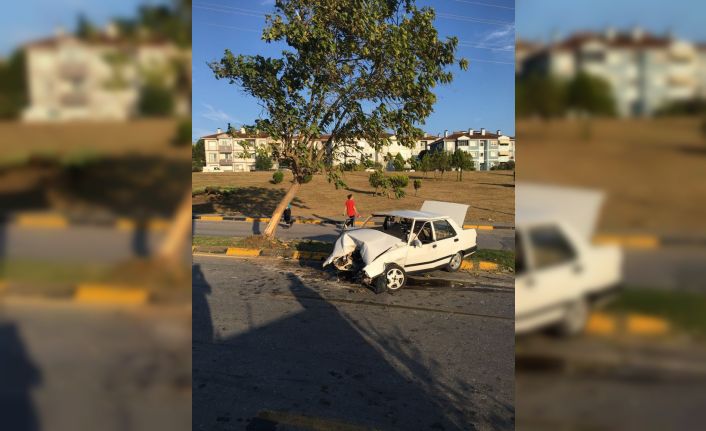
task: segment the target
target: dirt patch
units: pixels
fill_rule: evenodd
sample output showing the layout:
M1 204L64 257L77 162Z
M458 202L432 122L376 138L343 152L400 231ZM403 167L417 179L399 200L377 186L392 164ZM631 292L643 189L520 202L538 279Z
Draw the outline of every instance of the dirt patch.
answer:
M398 200L374 195L374 190L368 183L369 172L349 172L344 175L348 188L336 190L334 186L328 183L323 175L316 175L310 183L303 185L293 204L293 217L313 217L326 219L342 217L347 194L353 193L359 210L364 216L376 211L395 209L418 209L425 200L443 200L470 204L466 217L467 221L494 223L514 223L514 181L512 171L491 171L487 172L466 172L462 182L456 181L454 172L450 172L435 179L431 172L426 177L421 173L409 173L410 183L406 190L407 196ZM193 207L194 213L220 213L230 215L269 216L290 185L291 176L288 172L282 184L270 184L272 172L253 172L249 173L192 173ZM412 179L422 179L422 187L415 197L412 185ZM229 188L227 193L204 193L207 187Z
M599 224L599 230L622 230L687 231L706 228L706 171L705 167L706 141L700 130L701 121L697 118L667 118L644 120L628 120L554 121L548 122L524 120L517 123L518 149L518 181L538 181L600 189L607 192L607 199Z

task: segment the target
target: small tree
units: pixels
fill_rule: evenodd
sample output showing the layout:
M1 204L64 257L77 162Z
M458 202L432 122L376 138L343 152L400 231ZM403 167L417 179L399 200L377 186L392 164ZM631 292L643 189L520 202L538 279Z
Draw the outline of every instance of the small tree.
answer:
M415 179L413 182L413 186L415 190L415 196L417 196L417 193L420 188L421 188L422 184L422 183L421 179Z
M390 145L389 131L393 131L399 145L412 148L423 133L416 125L422 123L432 112L436 98L432 90L439 84L449 83L454 76L446 69L456 62L457 37L448 37L443 41L438 39L438 33L434 26L435 12L431 7L418 8L413 0L369 0L362 2L323 0L277 0L274 13L267 15L261 38L267 42L289 45L278 58L269 58L258 55L235 55L228 49L221 60L209 64L216 77L238 85L243 92L257 99L263 109L264 118L256 121L259 130L270 134L278 159L289 159L294 179L291 187L277 205L263 235L271 238L287 205L296 195L307 175L324 172L336 188L344 185L339 167L331 162L331 155L340 153L341 148L354 144L358 139L366 139L377 152ZM457 63L465 70L469 63L462 59ZM319 139L324 133L328 137L323 141Z
M403 171L405 167L405 161L401 153L397 153L394 157L392 161L395 171Z
M174 99L172 91L160 85L154 84L147 84L141 89L138 105L140 114L147 117L164 117L172 114L174 107Z
M580 71L568 84L567 93L567 104L569 108L579 111L597 115L614 116L616 106L612 91L609 83L603 79Z
M421 158L420 163L420 168L424 174L425 179L428 171L433 169L433 157L430 153L426 152Z
M408 175L392 175L389 179L390 184L393 192L396 199L400 199L406 195L404 188L408 186L409 180Z
M272 158L265 149L258 149L256 154L255 161L255 169L263 171L269 170L272 168L273 164Z
M451 159L449 155L446 151L440 151L436 153L437 161L437 169L441 172L442 179L445 172L451 169Z
M284 173L281 171L275 171L272 176L272 180L274 184L278 184L282 182L284 178Z
M205 150L204 141L200 138L192 147L192 167L197 166L201 169L205 164Z
M466 152L457 148L451 157L451 164L457 171L457 177L458 181L463 181L463 170L474 170L474 164L473 160L470 155Z
M375 195L381 194L381 190L386 192L386 183L387 179L382 170L377 170L369 175L369 183L371 187L375 188Z
M412 170L417 171L420 169L420 160L416 157L414 156L410 157L410 158L408 162Z

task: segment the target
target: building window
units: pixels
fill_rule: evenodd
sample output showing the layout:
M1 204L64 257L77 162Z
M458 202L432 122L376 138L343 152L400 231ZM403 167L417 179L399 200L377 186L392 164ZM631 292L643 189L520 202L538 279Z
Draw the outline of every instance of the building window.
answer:
M217 149L217 145L216 141L208 141L207 143L209 151L210 150L215 150Z
M208 154L209 158L209 163L216 163L216 154L212 153L210 153Z
M458 140L457 142L457 146L468 146L468 142L470 141L464 140Z

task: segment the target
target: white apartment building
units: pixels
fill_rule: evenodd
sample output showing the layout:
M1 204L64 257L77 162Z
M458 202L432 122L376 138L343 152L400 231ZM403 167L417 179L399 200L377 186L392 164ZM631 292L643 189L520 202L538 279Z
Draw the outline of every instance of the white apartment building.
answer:
M501 130L497 130L496 133L492 133L483 128L479 130L469 129L466 131L459 131L450 133L446 130L443 137L439 138L431 144L432 151L444 151L452 153L458 149L469 153L474 161L474 166L476 170L489 170L502 162L506 162L515 161L515 138L502 134Z
M536 49L536 44L523 43L533 49L521 50L521 65L517 67L517 72L527 74L535 72L560 78L569 79L581 71L605 79L611 86L616 103L617 112L622 116L638 116L649 115L670 103L706 96L706 46L675 38L671 35L657 36L636 28L629 32L619 32L610 28L602 32L586 32L576 33L563 40L558 39L540 49Z
M190 65L190 52L179 48L167 41L150 41L137 44L123 40L114 25L108 25L104 32L86 40L58 31L56 36L28 43L25 47L29 103L22 116L25 121L115 120L119 121L128 119L136 114L140 90L148 74L156 75L168 88L174 85L176 75L173 66L175 59ZM176 111L180 114L188 114L190 110L188 98L181 98L176 101Z

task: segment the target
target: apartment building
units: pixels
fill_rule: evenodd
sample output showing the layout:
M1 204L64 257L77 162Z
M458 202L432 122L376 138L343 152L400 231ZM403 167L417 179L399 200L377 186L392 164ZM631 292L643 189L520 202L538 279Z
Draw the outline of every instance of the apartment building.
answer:
M443 137L439 138L429 146L432 151L444 151L452 153L458 150L464 151L469 153L474 161L474 165L477 170L489 170L502 162L515 161L515 138L502 134L501 130L497 130L496 133L492 133L483 128L479 130L469 129L466 131L458 131L450 133L446 130Z
M269 145L272 141L268 135L260 132L251 133L242 128L238 132L233 135L218 129L215 134L208 135L200 137L204 142L204 147L206 164L203 169L204 172L249 172L255 170L256 152L259 149L268 149Z
M114 24L109 24L102 32L88 39L82 39L58 29L55 36L29 43L24 46L26 63L29 103L22 115L24 121L61 121L82 120L121 121L136 116L140 90L150 76L158 76L159 82L169 88L175 86L176 74L174 67L175 62L190 65L190 51L180 49L170 42L159 40L147 40L137 43L123 39ZM181 97L176 100L176 113L187 115L190 111L188 97Z
M556 38L550 43L538 48L536 43L518 42L518 46L527 47L519 50L517 74L538 73L568 80L581 71L602 78L610 84L616 103L617 112L622 116L640 116L651 115L657 110L671 103L706 96L706 45L694 43L676 38L671 34L655 35L638 28L621 32L611 28L601 32L580 32L563 39Z

